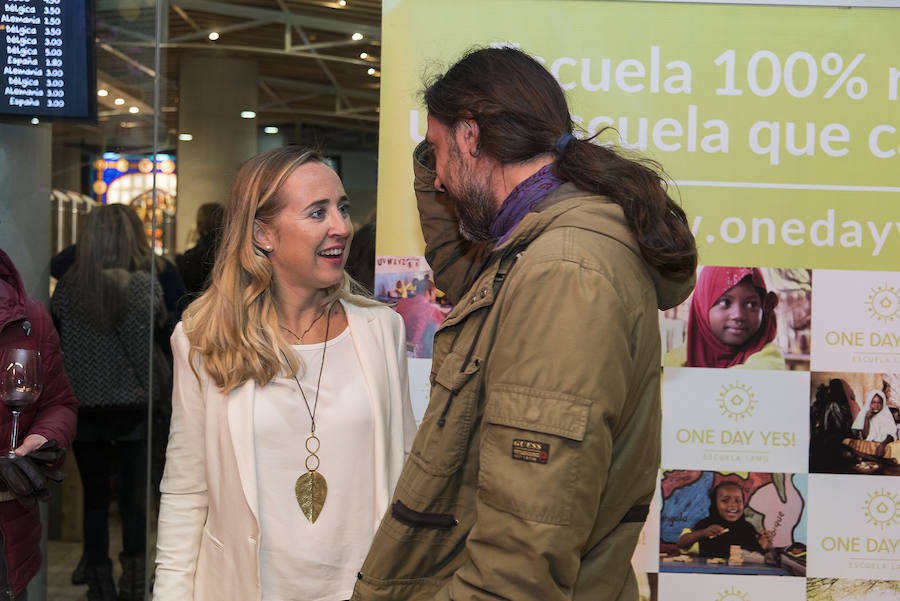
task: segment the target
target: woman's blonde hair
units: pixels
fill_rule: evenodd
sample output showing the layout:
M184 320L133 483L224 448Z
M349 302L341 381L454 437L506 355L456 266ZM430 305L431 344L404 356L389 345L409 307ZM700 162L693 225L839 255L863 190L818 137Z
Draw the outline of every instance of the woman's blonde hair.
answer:
M286 367L288 376L294 376L302 366L281 332L274 301L275 285L272 266L267 256L253 241L253 221L270 224L282 210L284 202L279 193L285 181L297 167L310 162L326 164L323 155L308 148L291 145L263 152L244 163L237 174L225 212L225 219L221 243L216 256L211 286L184 311L183 326L191 347L190 365L196 376L195 354L201 358L203 367L225 395L251 379L263 386L271 381ZM379 303L352 293L353 281L346 272L341 282L328 290L328 303L341 299L364 305Z

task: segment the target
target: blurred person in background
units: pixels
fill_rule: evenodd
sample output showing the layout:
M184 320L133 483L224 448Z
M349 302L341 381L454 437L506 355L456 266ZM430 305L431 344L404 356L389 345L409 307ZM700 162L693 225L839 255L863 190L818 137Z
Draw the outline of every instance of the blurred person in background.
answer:
M370 295L374 292L374 275L376 254L376 221L373 219L358 229L353 237L353 242L350 248L345 268L348 274Z
M18 423L19 441L14 460L7 457L12 426L12 414L3 406L0 410L0 534L0 589L14 601L24 601L27 597L26 587L41 565L41 530L40 511L35 498L46 498L48 492L41 478L47 476L61 480L61 474L48 473L45 468L56 469L75 435L77 414L77 403L62 363L58 336L49 314L41 303L27 295L19 273L6 253L0 250L0 349L17 348L33 349L40 352L42 390L36 401L22 409Z
M221 236L221 231L224 215L224 207L218 203L207 203L200 206L197 211L196 222L196 227L198 238L194 246L176 257L175 261L187 292L191 299L198 297L206 288L209 283L209 275L212 269Z
M181 318L182 312L191 299L175 263L162 256L155 256L155 272L161 287L166 310L165 319L161 320L159 326L157 334L158 340L165 343L164 350L168 348L168 338ZM52 277L58 280L71 268L75 261L77 253L77 243L64 248L51 259L50 273ZM131 225L139 228L140 235L147 239L148 248L150 243L146 235L143 223L139 219ZM133 211L128 205L120 205Z
M152 460L151 469L151 487L158 498L158 487L161 477L171 410L170 402L172 359L169 337L180 320L183 311L192 298L187 292L176 264L161 256L154 256L156 277L161 287L165 308L165 316L155 323L154 332L153 363L154 377L158 379L160 397L159 402L154 405L153 418L153 431L159 434L153 436L150 446ZM72 266L76 259L78 244L73 244L56 254L51 260L50 275L59 280ZM85 566L86 559L83 554L71 576L72 585L81 585L86 583ZM145 239L150 244L142 221L139 216L137 220L127 219L134 231L134 239ZM133 208L125 204L121 205L137 215Z
M90 211L76 249L75 261L58 282L50 306L59 326L64 362L80 405L78 432L73 446L83 485L83 515L85 574L89 601L138 601L143 599L145 573L146 503L147 402L161 399L159 378L154 378L152 390L148 370L155 353L151 352L151 315L156 323L164 322L166 314L161 287L150 275L150 265L154 258L137 214L129 206L112 204L101 206ZM122 573L117 594L109 552L109 514L113 476L122 523Z

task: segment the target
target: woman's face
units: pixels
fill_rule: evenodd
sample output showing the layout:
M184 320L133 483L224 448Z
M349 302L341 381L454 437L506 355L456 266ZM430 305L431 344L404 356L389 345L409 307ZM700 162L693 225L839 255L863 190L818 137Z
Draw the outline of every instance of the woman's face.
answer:
M710 327L716 337L726 345L737 347L744 345L757 331L761 325L762 315L762 307L759 293L752 283L749 278L745 278L718 298L708 312L708 316Z
M742 492L739 486L733 485L727 485L719 488L716 492L716 507L720 516L727 521L734 522L738 520L743 516L744 504Z
M297 167L285 181L280 192L284 206L270 224L260 224L261 234L257 236L258 242L272 246L269 256L279 287L300 287L315 290L321 290L338 284L341 280L353 232L349 209L350 205L341 182L336 173L326 165L316 162L310 162Z
M870 406L873 412L876 413L880 412L883 408L884 404L882 398L878 395L873 395L873 398L871 399Z

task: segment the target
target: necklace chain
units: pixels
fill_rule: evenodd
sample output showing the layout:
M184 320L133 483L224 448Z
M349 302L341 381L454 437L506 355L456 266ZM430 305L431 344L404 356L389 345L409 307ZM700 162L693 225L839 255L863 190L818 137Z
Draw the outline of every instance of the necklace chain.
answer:
M325 304L322 308L318 314L313 320L308 327L304 330L302 334L298 336L293 330L279 323L280 328L288 332L298 341L302 343L305 336L325 313L326 309L331 305ZM326 341L327 339L327 331L326 333Z
M326 321L326 325L325 338L322 351L323 354L317 381L316 390L313 407L310 409L309 404L296 373L293 377L297 384L311 420L311 432L314 436L316 429L315 422L315 418L321 381L324 369L325 356L327 348L328 337L330 328L330 321L331 311L334 305L332 303L328 308L328 317ZM313 323L319 319L325 312L323 308L323 310Z

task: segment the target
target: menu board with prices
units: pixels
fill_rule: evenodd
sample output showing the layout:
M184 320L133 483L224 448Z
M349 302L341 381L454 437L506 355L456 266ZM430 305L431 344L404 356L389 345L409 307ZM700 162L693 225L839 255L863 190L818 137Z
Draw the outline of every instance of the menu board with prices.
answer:
M87 4L90 0L0 0L0 63L2 70L0 77L0 88L4 92L0 101L0 114L53 118L92 119L96 113L95 83L96 79L93 69L93 43Z

